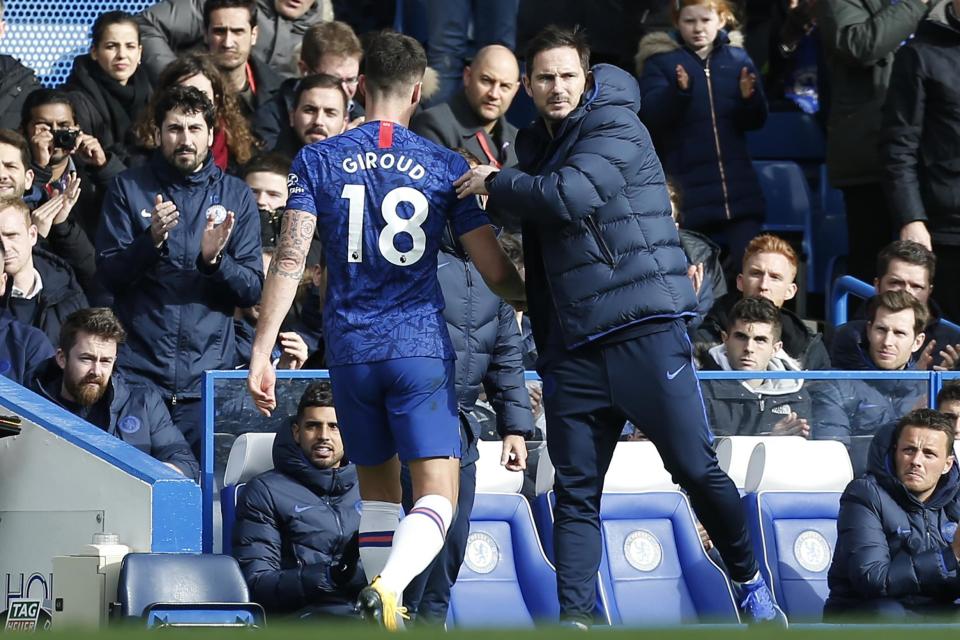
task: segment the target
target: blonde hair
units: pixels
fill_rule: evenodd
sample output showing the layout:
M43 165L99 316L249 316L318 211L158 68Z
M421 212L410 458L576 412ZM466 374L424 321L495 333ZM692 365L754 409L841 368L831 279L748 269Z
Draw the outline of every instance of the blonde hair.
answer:
M691 6L705 6L716 11L720 18L724 23L726 29L736 29L739 25L739 21L733 8L728 0L675 0L671 4L671 16L675 27L678 23L680 14L683 8Z

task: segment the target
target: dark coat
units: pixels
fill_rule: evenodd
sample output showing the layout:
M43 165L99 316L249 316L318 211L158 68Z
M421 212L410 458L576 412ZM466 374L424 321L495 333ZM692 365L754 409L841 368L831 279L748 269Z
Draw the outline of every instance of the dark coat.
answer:
M853 613L882 598L897 600L909 610L916 609L925 612L933 608L954 609L952 602L960 596L957 561L950 546L960 515L960 474L956 465L940 481L933 495L925 502L918 501L896 476L891 456L893 428L889 427L876 435L872 448L883 451L883 456L872 455L867 475L851 481L842 495L837 526L838 536L832 564L827 575L830 593L825 606L825 618Z
M190 448L179 429L173 423L168 410L162 399L152 388L128 383L118 371L111 376L108 388L98 405L82 418L97 420L94 425L161 462L173 464L186 476L196 481L199 479L199 465ZM63 374L55 359L49 358L39 370L32 384L32 389L50 401L71 410L62 400L60 396ZM102 416L104 420L99 420L94 416Z
M37 297L30 300L9 297L8 307L10 311L20 322L42 330L52 344L59 344L61 325L70 313L90 306L70 266L58 256L38 247L32 250L34 267L41 276L42 288Z
M254 82L251 88L256 90L250 92L249 97L242 95L236 96L242 101L248 120L252 122L253 116L259 108L271 101L279 89L284 78L257 57L251 57L248 62L250 71L253 77Z
M692 334L700 325L709 313L715 303L727 293L727 285L720 259L720 247L706 236L697 232L684 229L680 229L679 234L682 246L689 265L703 264L704 270L703 282L697 296L697 317L688 324L688 331Z
M54 350L50 341L42 331L18 321L8 312L4 310L0 312L0 374L23 386L29 386L37 368L54 355Z
M264 148L274 150L289 155L291 150L299 150L303 145L296 135L290 125L290 114L295 108L296 91L300 78L287 78L281 83L270 100L259 106L252 120L253 131L264 144ZM353 120L364 115L364 110L356 100L350 100L347 118ZM295 152L290 157L295 157Z
M200 170L185 177L156 153L148 165L127 170L117 177L106 196L103 217L96 241L98 275L105 287L114 295L114 310L128 332L128 340L121 348L119 363L132 380L154 383L166 399L175 396L199 397L202 371L233 367L235 356L234 307L250 307L259 301L263 281L259 213L249 188L240 179L223 173L209 156ZM235 213L235 225L219 264L212 270L200 264L200 241L206 222L206 212L217 204ZM160 249L155 248L148 228L157 193L176 204L181 217Z
M23 65L16 59L8 55L0 55L0 128L19 131L23 105L30 93L42 87L41 86L33 70Z
M269 613L288 613L304 609L340 615L351 615L358 593L367 584L359 560L357 537L360 520L360 498L356 469L351 463L337 469L320 470L314 467L304 456L292 438L290 425L280 428L274 444L274 470L261 474L248 483L239 497L233 534L233 554L239 563L250 590L252 600L262 605Z
M851 436L873 435L881 426L895 421L919 405L925 397L927 386L925 381L887 379L866 381L853 379L839 379L810 383L809 388L813 402L813 421L811 433L812 439L834 439L849 445Z
M913 221L925 221L935 243L960 244L960 89L956 74L960 65L960 20L952 24L946 16L947 7L941 3L919 27L916 36L896 54L883 115L881 138L881 153L884 166L884 186L896 229Z
M831 370L831 361L821 334L811 331L799 316L787 309L781 308L783 350L800 364L802 370ZM733 307L743 296L739 290L730 292L716 301L697 331L694 339L698 350L703 351L722 342L721 332L726 330L729 320L729 315Z
M650 131L666 172L680 190L683 200L684 226L694 229L714 228L731 220L765 217L765 205L763 195L747 149L745 132L763 127L767 114L767 104L759 80L752 98L743 100L739 85L740 70L745 67L759 77L759 73L744 50L732 44L726 33L722 31L718 34L713 51L705 61L689 48L681 45L678 35L652 34L642 39L637 59L643 100L640 115ZM691 79L687 92L678 89L676 69L681 64Z
M438 278L444 298L444 316L456 354L455 381L459 410L466 415L473 434L464 434L463 465L473 462L478 458L476 442L480 437L480 425L470 417L481 391L485 390L488 402L493 406L497 419L497 430L501 437L512 434L533 437L533 424L529 398L524 379L520 331L512 308L490 291L484 283L480 274L461 248L445 243L438 260Z
M592 71L594 87L550 136L541 117L517 136L518 168L503 169L488 183L491 205L516 210L522 220L528 303L539 354L544 359L549 344L570 350L625 328L655 319L693 316L697 299L686 273L687 264L671 214L671 208L662 169L646 130L636 114L641 104L638 83L622 69L598 64Z
M831 100L827 130L827 163L831 185L838 187L877 183L882 179L879 145L881 113L890 79L895 52L911 35L930 7L921 0L825 0L817 3L817 21L830 73Z

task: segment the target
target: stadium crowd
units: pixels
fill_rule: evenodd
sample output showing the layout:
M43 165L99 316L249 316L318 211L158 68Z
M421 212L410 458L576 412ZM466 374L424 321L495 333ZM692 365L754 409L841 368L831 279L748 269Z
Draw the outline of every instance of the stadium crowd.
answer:
M704 381L701 389L709 426L716 435L777 435L836 440L869 453L843 498L827 613L867 612L899 619L941 612L959 595L960 539L944 525L960 520L960 475L951 455L960 426L960 387L948 385L929 411L926 385L895 377L897 371L951 371L960 367L960 244L960 84L954 80L960 52L960 0L645 0L630 3L521 0L424 2L427 72L411 131L462 156L479 180L465 185L500 230L500 242L528 283L529 306L574 322L541 327L492 293L450 226L436 268L456 356L456 390L463 425L459 501L441 556L406 590L406 604L422 623L442 624L466 544L479 439L501 439L507 467L523 472L527 442L551 438L550 424L573 424L563 394L591 376L586 355L568 380L551 376L561 394L524 381L524 369L555 367L586 323L622 332L622 317L657 317L659 299L627 290L586 266L563 262L574 250L610 266L633 249L608 239L631 214L659 244L641 249L660 260L630 278L662 278L673 304L693 287L680 338L690 341L697 369L718 371L886 371L884 379L773 379ZM361 78L368 35L391 22L394 2L368 2L369 11L329 0L161 0L136 16L109 10L95 19L89 51L77 57L63 86L43 87L34 72L6 54L0 60L0 373L194 479L199 475L202 372L250 366L264 280L277 251L292 161L302 149L365 124ZM251 482L238 505L233 547L255 599L274 613L302 616L352 616L357 595L366 584L356 473L341 439L328 383L316 383L279 428L273 452L275 469ZM847 272L875 286L876 293L848 323L836 327L796 313L803 257L799 244L764 230L767 209L745 136L763 127L771 111L811 114L825 130L830 185L843 191L849 240ZM516 56L551 24L585 27L592 48L590 85L569 104L573 126L550 129L549 112L568 95L539 104L530 59ZM328 265L319 240L312 239L300 288L269 357L277 369L324 369L328 355L323 320ZM679 473L736 582L748 585L755 570L721 520L722 490L693 473ZM691 440L672 454L657 419L622 400L613 421L629 418L623 438L650 437L678 469L700 454ZM618 161L649 183L668 181L673 223L648 195L624 195ZM646 136L616 137L588 114L638 115ZM621 218L585 219L575 239L547 229L614 200ZM509 120L508 111L527 92L547 126ZM576 149L548 192L538 163ZM567 470L555 454L559 485L574 494L591 469ZM622 362L632 376L645 358L627 353ZM630 330L632 338L669 332L661 326ZM556 431L572 452L582 445L571 433ZM687 260L670 267L674 244ZM567 622L588 624L581 610Z

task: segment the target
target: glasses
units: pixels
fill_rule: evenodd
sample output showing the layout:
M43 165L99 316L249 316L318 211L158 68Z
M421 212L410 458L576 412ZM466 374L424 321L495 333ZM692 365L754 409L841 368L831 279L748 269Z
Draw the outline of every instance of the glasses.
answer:
M358 76L343 77L333 76L342 84L353 86L358 84Z

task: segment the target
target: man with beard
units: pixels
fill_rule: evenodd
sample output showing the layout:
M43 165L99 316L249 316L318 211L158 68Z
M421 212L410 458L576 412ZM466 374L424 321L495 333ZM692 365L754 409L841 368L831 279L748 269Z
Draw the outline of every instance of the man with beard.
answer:
M347 121L348 98L338 79L332 76L322 74L310 76L301 80L297 87L294 108L289 115L289 127L281 133L275 151L293 158L302 147L342 133L346 129Z
M114 313L109 308L88 308L72 313L64 322L57 352L39 371L32 385L36 392L110 434L137 448L182 474L197 480L200 467L182 435L174 425L161 397L150 388L129 384L115 368L118 347L125 339L126 333Z
M197 453L200 440L200 386L203 370L232 368L235 354L234 309L250 307L259 302L263 278L258 209L249 188L239 179L222 173L208 152L213 140L214 106L197 88L176 86L158 97L152 114L158 149L148 164L122 173L108 191L96 243L98 276L114 297L113 309L130 333L119 354L119 365L132 381L153 385L168 404L173 419Z

